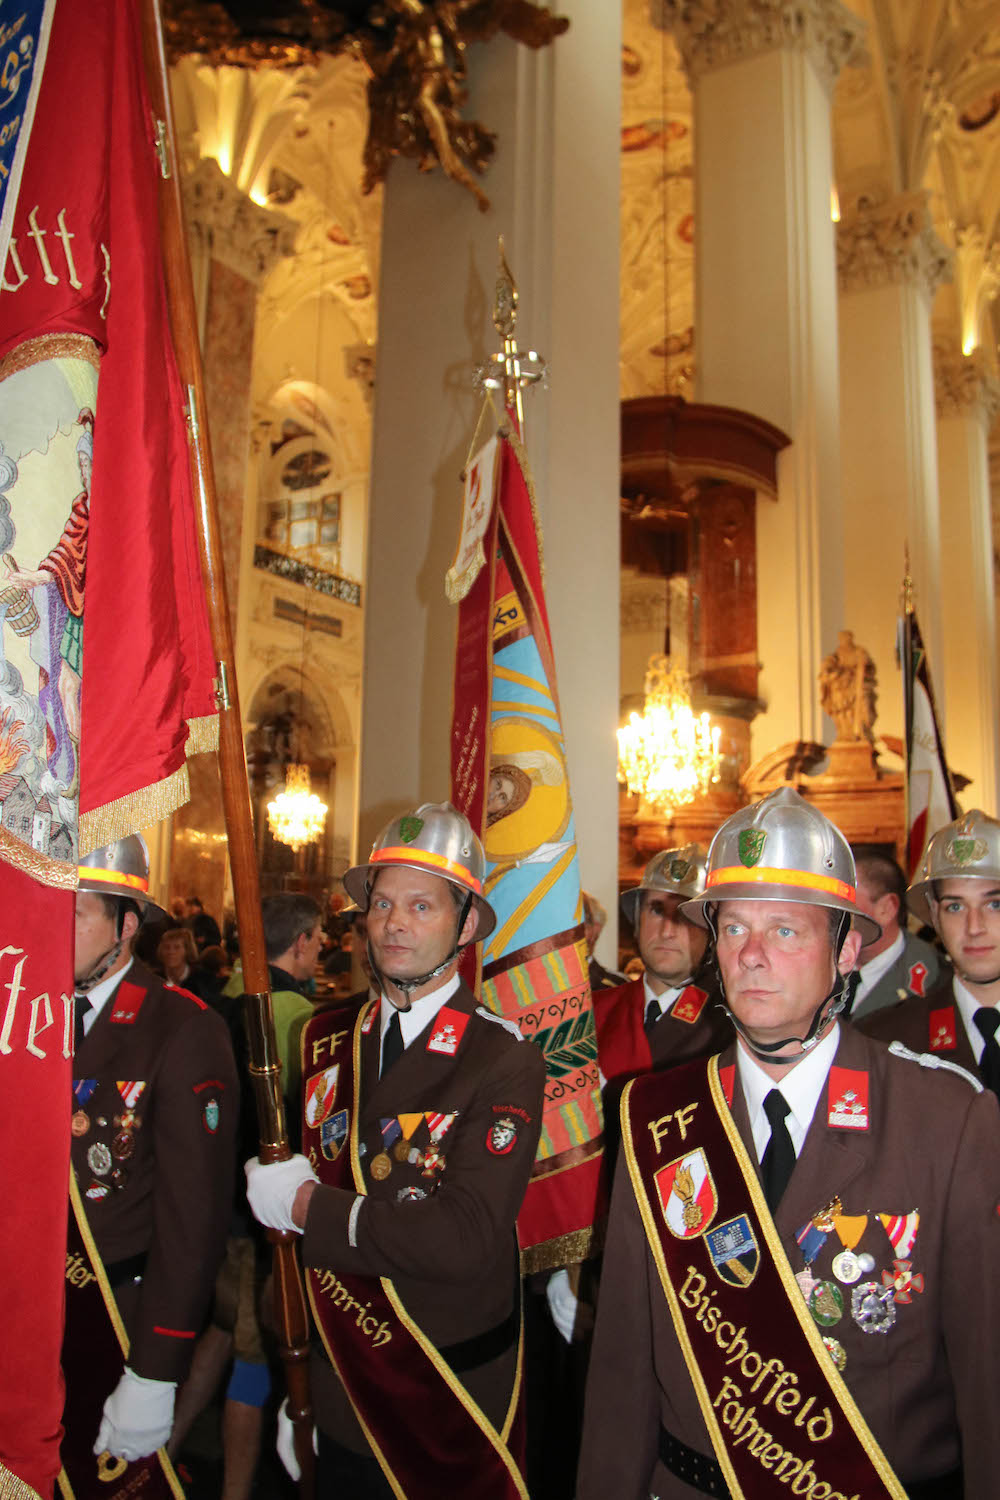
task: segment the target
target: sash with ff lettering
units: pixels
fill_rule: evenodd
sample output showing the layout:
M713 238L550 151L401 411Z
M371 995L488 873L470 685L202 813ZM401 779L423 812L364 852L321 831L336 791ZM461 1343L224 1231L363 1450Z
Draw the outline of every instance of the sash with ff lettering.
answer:
M128 1339L82 1204L75 1176L71 1169L65 1282L66 1320L62 1359L67 1394L63 1418L65 1431L60 1454L63 1466L57 1482L63 1500L184 1500L184 1493L164 1448L146 1458L128 1463L107 1453L95 1457L93 1448L101 1422L104 1403L120 1379L128 1353Z
M311 1307L325 1350L389 1484L399 1500L439 1500L443 1494L475 1494L478 1500L528 1500L528 1493L507 1444L517 1447L516 1421L520 1409L521 1351L503 1430L498 1432L406 1311L390 1278L306 1267L306 1284ZM366 1195L358 1149L362 1036L378 1021L378 1001L368 1001L355 1016L342 1010L319 1012L302 1030L303 1148L323 1184ZM318 1073L312 1059L323 1058Z
M622 1136L631 1182L677 1336L706 1425L733 1500L814 1493L844 1500L906 1500L905 1494L823 1344L794 1277L763 1196L753 1164L734 1124L716 1057L630 1082L621 1101Z

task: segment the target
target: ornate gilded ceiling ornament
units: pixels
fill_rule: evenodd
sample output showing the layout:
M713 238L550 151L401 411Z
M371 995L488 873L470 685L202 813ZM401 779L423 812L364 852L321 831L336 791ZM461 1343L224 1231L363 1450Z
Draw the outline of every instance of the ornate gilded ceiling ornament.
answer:
M195 52L211 63L254 67L266 64L289 67L315 62L320 55L351 51L364 62L369 74L369 126L364 155L364 190L367 194L384 179L392 156L412 157L425 172L440 164L447 174L470 191L484 212L490 205L472 173L482 174L492 155L496 137L478 122L463 119L461 112L467 98L465 49L470 42L488 41L500 31L533 48L544 46L567 29L569 21L528 0L342 0L296 0L276 6L272 17L244 0L226 0L225 4L195 5L182 0L164 0L164 29L171 60Z

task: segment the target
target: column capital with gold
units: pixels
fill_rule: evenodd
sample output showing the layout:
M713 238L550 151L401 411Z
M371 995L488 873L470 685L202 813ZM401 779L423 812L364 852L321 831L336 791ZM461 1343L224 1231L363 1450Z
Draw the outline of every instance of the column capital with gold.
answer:
M836 245L838 278L841 291L848 292L895 284L916 285L931 299L941 282L952 280L954 255L937 236L932 226L925 192L899 194L882 200L863 197L845 211L837 227Z
M949 343L936 339L933 349L934 386L936 411L939 420L962 415L978 415L988 430L1000 410L1000 381L987 370L984 359L978 349L969 355L963 354L957 342Z
M808 54L829 93L844 66L857 66L865 61L865 23L839 0L659 0L658 23L675 37L690 81L727 65L764 52L791 49Z
M227 176L213 158L202 158L195 169L184 181L185 212L190 233L196 244L211 257L254 284L261 282L280 260L293 255L299 225L292 218L256 203Z

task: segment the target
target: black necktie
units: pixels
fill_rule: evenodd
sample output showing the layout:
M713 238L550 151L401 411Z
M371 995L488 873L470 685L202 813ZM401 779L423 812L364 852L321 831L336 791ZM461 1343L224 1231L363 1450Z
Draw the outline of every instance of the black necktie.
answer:
M75 994L74 999L74 1054L78 1051L84 1037L84 1019L93 1007L90 998L85 994Z
M380 1077L384 1075L391 1066L402 1054L404 1050L399 1013L397 1009L393 1014L383 1040Z
M795 1151L785 1121L790 1108L784 1096L779 1089L772 1089L764 1098L763 1107L771 1127L771 1134L761 1162L763 1188L768 1208L774 1216L796 1161Z
M644 1031L649 1034L661 1016L661 1010L658 998L653 998L647 1004L644 1015Z
M1000 1045L997 1040L996 1034L1000 1019L1000 1013L993 1007L980 1007L974 1014L973 1019L984 1040L985 1044L979 1066L984 1084L1000 1097Z

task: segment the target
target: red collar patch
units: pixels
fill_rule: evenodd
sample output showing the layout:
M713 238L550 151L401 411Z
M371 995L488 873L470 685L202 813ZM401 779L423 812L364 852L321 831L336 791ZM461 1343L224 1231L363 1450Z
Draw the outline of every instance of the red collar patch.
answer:
M929 1017L929 1047L932 1052L955 1049L957 1045L955 1010L953 1004L937 1009L931 1010Z
M929 972L926 964L921 961L917 961L910 967L908 977L908 986L911 992L919 997L924 998L925 988Z
M868 1101L868 1072L832 1066L828 1078L828 1124L835 1127L856 1130L867 1130L869 1126Z
M692 1024L696 1022L701 1014L708 1000L707 992L694 985L689 985L682 992L671 1009L670 1014L678 1020Z
M728 1105L732 1108L734 1093L736 1068L734 1063L720 1068L719 1074L724 1096ZM1000 1213L1000 1205L997 1212Z
M110 1022L120 1024L134 1024L137 1019L147 991L139 986L123 981L114 995L110 1017Z
M453 1056L457 1050L469 1020L468 1015L446 1006L442 1006L431 1027L431 1033L426 1044L426 1051Z

